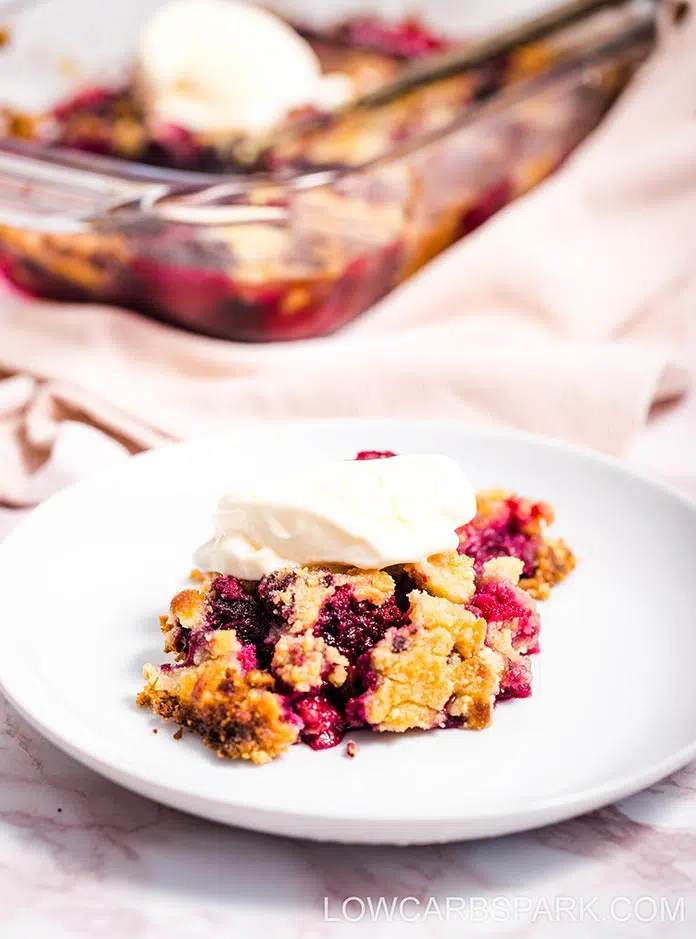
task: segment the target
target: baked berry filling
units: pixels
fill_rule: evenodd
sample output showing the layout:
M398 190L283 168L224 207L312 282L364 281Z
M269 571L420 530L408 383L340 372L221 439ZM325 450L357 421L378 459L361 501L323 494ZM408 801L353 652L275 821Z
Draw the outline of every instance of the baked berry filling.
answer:
M476 569L479 574L485 562L497 557L507 556L519 558L523 563L523 577L533 577L541 543L543 527L554 519L552 509L544 502L535 502L512 495L505 495L496 500L479 500L479 510L475 519L458 530L460 553L474 558Z
M525 657L514 660L507 660L504 674L501 680L500 690L497 697L497 702L515 698L528 698L532 693L532 672L530 663Z
M254 593L248 593L237 578L229 576L219 576L212 581L206 624L208 629L234 629L239 640L243 644L261 651L264 642L268 635L270 624L258 598Z
M409 17L399 23L391 23L374 16L356 16L338 27L333 34L336 39L352 47L369 49L382 54L404 59L417 59L446 49L453 45L450 41L436 33L415 17Z
M490 580L478 586L469 607L474 612L483 617L489 625L488 632L500 624L506 624L510 631L511 644L515 650L525 654L535 653L539 651L540 618L533 601L522 589L505 580Z
M315 633L346 656L351 663L355 663L360 655L373 647L392 626L403 625L404 615L397 604L396 595L380 606L365 600L357 600L350 584L342 584L336 588L334 593L324 602L315 627Z
M384 451L366 450L358 452L355 458L358 461L382 459L390 458L396 456L396 453L392 451Z
M345 721L344 717L326 695L321 693L312 695L302 695L292 700L291 705L294 712L302 721L301 739L313 749L318 750L328 749L336 746L342 741L345 731Z

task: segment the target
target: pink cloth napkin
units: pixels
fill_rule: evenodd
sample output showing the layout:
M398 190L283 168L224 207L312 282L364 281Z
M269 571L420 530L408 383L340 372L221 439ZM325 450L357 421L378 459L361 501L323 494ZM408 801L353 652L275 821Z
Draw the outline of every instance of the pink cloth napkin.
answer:
M678 355L690 313L696 305L696 14L668 34L609 118L559 174L440 257L358 321L334 337L285 345L243 345L188 335L118 309L36 302L8 293L0 301L0 503L24 505L39 501L63 483L133 452L171 440L228 429L240 420L348 416L420 416L518 427L586 444L618 455L625 451L645 422L652 404L684 393L689 379Z

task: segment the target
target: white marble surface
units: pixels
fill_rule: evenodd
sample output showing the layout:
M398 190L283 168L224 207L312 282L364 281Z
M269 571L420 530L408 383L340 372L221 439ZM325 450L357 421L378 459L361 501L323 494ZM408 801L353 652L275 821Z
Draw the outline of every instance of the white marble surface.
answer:
M164 808L116 787L68 758L30 729L12 708L0 702L4 714L0 739L0 938L5 939L66 939L74 937L117 939L278 936L287 939L328 939L356 933L368 937L498 935L530 936L536 939L639 937L690 937L696 933L696 764L635 797L586 816L531 833L476 843L410 848L345 847L286 840L224 828ZM696 395L654 415L629 460L696 496ZM0 535L16 523L20 515L0 510ZM372 915L381 898L388 911ZM26 602L45 602L39 591Z

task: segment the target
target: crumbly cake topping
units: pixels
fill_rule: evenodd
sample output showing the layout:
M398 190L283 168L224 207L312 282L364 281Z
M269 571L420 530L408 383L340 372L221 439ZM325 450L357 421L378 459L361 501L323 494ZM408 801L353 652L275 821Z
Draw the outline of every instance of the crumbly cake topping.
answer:
M416 590L409 594L410 607L409 616L411 623L416 629L427 631L437 628L445 628L451 636L453 649L465 658L473 654L481 647L485 638L486 622L462 605L442 598L433 596Z
M480 579L480 583L485 583L495 580L507 580L515 584L519 583L524 565L520 559L513 557L507 557L503 556L492 559L484 563Z
M453 664L452 669L454 692L447 709L449 715L465 720L467 728L477 730L483 729L491 724L496 696L500 689L501 682L505 669L505 659L501 654L483 645L474 656L463 658Z
M271 574L261 582L263 598L285 623L285 627L290 633L301 634L314 628L324 603L335 592L335 585L325 569L313 568L299 568L288 571L282 571Z
M341 686L346 680L349 661L334 648L326 643L324 639L309 631L301 635L291 634L281 635L275 646L272 662L272 670L283 683L297 692L307 692L321 687L326 681L335 686Z
M190 588L182 591L175 595L171 602L168 622L169 626L179 625L184 628L193 630L202 627L206 610L206 592Z
M489 648L503 656L505 660L516 661L520 659L522 653L515 648L512 641L512 630L509 624L494 623L490 623L487 627L486 643Z
M462 697L468 692L463 683L467 675L479 681L477 669L461 670L462 662L476 656L482 648L486 632L486 623L462 605L415 589L409 595L409 625L391 630L372 651L369 658L373 687L364 693L359 700L364 720L377 730L402 732L414 728L427 728L445 725L449 711L445 708L450 700ZM456 716L466 717L470 709L463 704ZM472 700L479 698L474 685L469 690Z
M551 540L545 539L539 547L536 565L533 576L522 578L519 585L536 599L541 600L548 599L553 588L570 574L575 567L577 562L575 556L562 539Z
M435 555L416 564L404 564L404 570L411 576L418 586L426 590L434 596L441 597L456 603L468 603L475 591L475 575L473 558L453 553Z
M498 487L490 487L483 490L479 490L476 495L477 518L484 520L493 516L497 511L501 503L514 495L510 490Z
M210 659L221 658L232 660L243 666L244 659L243 646L238 640L234 630L211 630L196 638L196 642L192 646L190 658L193 664L197 665Z
M335 566L314 566L276 571L254 584L221 574L194 572L194 587L180 592L172 599L168 615L160 618L166 648L177 664L145 668L146 685L137 703L197 732L218 755L263 763L278 756L299 739L318 750L337 745L351 726L392 732L450 726L482 729L490 724L496 701L531 694L530 656L539 650L539 618L534 597L542 597L574 567L575 559L563 542L547 539L543 533L553 514L549 506L524 500L498 489L479 495L479 516L460 533L460 550L382 571L345 570ZM471 555L462 552L462 543L474 549Z
M358 602L368 602L378 606L386 603L394 594L395 582L388 572L384 570L364 571L356 569L350 569L346 575L337 574L336 581L338 585L348 585L352 587L353 595Z
M437 627L431 630L397 630L377 644L370 655L370 664L376 677L377 686L374 690L366 692L361 701L364 720L377 730L399 732L414 728L427 729L445 724L444 707L453 692L453 683L448 659L453 647L452 636L445 627Z
M136 701L140 706L149 707L157 714L199 734L207 746L221 757L248 760L256 764L266 763L283 753L299 737L299 722L288 710L283 698L272 691L273 681L271 675L255 670L245 674L220 659L212 659L197 666L164 672L160 669L146 668L145 674L147 685Z

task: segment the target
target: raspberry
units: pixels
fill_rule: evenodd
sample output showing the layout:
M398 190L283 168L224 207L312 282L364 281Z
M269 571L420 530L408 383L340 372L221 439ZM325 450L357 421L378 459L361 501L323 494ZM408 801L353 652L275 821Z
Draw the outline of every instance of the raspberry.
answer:
M301 734L302 740L314 750L328 749L337 745L343 738L345 726L343 717L326 696L322 694L308 694L299 696L293 700L293 709L303 722L303 728Z

